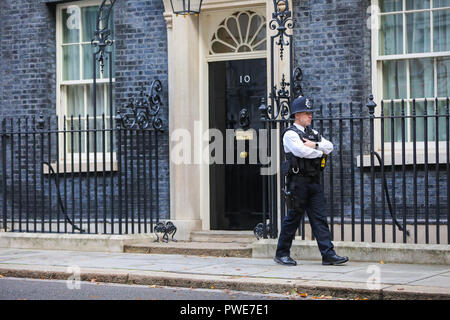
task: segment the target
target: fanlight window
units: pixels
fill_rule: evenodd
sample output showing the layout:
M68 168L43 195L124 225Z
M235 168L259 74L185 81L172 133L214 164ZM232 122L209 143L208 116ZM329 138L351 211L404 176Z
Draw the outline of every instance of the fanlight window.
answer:
M264 17L251 11L244 12L237 12L222 21L214 34L211 41L210 48L210 54L234 53L258 51L262 51L266 50L266 23Z

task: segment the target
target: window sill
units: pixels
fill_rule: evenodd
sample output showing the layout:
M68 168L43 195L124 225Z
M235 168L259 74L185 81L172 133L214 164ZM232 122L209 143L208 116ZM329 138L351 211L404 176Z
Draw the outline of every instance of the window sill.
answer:
M405 165L414 165L414 154L412 150L406 150L405 155ZM416 155L416 159L415 164L420 165L425 164L425 152L417 150ZM428 157L427 164L432 165L436 164L436 153L433 149L428 152ZM392 156L390 151L385 151L384 156L384 166L392 166ZM394 154L394 166L401 166L403 160L401 151ZM439 151L439 164L447 164L447 154L446 150ZM363 159L362 164L363 167L371 167L371 159L370 155L363 155ZM380 167L379 161L374 154L374 167ZM361 167L361 156L356 156L357 163L357 167ZM381 150L376 152L382 157Z
M64 170L64 161L52 162L51 166L55 174L60 173L58 174L77 173L93 173L98 172L96 173L102 173L104 169L105 172L118 171L118 161L113 161L111 166L111 161L105 161L105 163L102 161L97 161L96 167L96 171L94 171L95 167L95 162L90 160L89 165L89 172L88 169L88 161L82 161L80 167L80 162L73 162L66 161L66 170ZM44 165L43 169L43 173L47 175L50 174L54 174L49 169L48 165ZM102 165L105 164L105 166Z

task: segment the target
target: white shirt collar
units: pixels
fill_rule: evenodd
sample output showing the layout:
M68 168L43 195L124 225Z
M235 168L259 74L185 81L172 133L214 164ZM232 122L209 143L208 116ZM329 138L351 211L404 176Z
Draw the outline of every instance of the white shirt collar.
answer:
M305 130L306 129L302 126L294 122L294 125L299 129L304 132Z

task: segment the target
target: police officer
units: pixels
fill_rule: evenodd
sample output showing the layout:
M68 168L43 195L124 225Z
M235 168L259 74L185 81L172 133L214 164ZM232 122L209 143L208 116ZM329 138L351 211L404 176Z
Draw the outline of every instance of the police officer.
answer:
M333 144L319 135L317 131L310 128L312 117L312 108L309 99L301 96L293 101L290 117L296 120L283 134L283 144L287 161L283 165L287 174L287 192L286 203L288 207L288 213L283 220L274 261L283 265L296 265L296 261L290 257L290 250L295 234L305 210L307 213L313 234L316 239L322 258L322 265L338 265L348 261L348 257L337 256L331 241L331 233L327 223L324 195L320 183L320 172L324 164L324 158L333 151Z

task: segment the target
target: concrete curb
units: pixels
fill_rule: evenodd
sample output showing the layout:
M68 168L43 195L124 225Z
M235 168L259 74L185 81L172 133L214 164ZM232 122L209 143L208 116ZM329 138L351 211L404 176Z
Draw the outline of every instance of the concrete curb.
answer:
M390 263L438 264L441 265L450 265L450 245L419 244L380 243L333 241L334 246L337 253L342 256L348 256L351 261L372 262L377 262L382 261ZM294 240L291 249L291 258L301 260L320 260L321 258L316 241L304 240ZM252 243L252 258L271 258L275 256L278 239L261 239Z
M77 276L79 280L111 283L183 287L194 288L210 288L243 291L281 293L290 292L293 288L298 292L306 292L310 296L318 296L322 295L346 298L362 298L388 300L421 299L437 299L450 300L450 289L446 288L380 284L380 289L368 289L366 283L334 281L287 280L287 279L232 276L222 276L199 274L189 274L149 271L138 271L115 269L102 269L82 268ZM0 265L0 274L5 277L31 278L38 279L73 280L75 275L66 267L47 266L9 265Z
M111 235L85 234L60 234L38 233L27 233L5 232L0 232L0 248L29 249L61 250L76 251L101 252L120 253L124 251L124 246L139 243L147 242L152 243L157 237L153 234Z
M180 242L175 243L153 243L145 245L141 244L124 245L124 253L167 254L194 255L203 256L230 257L252 258L252 249L250 245L242 244L214 243L212 244L200 242L195 243L191 242L184 243Z

